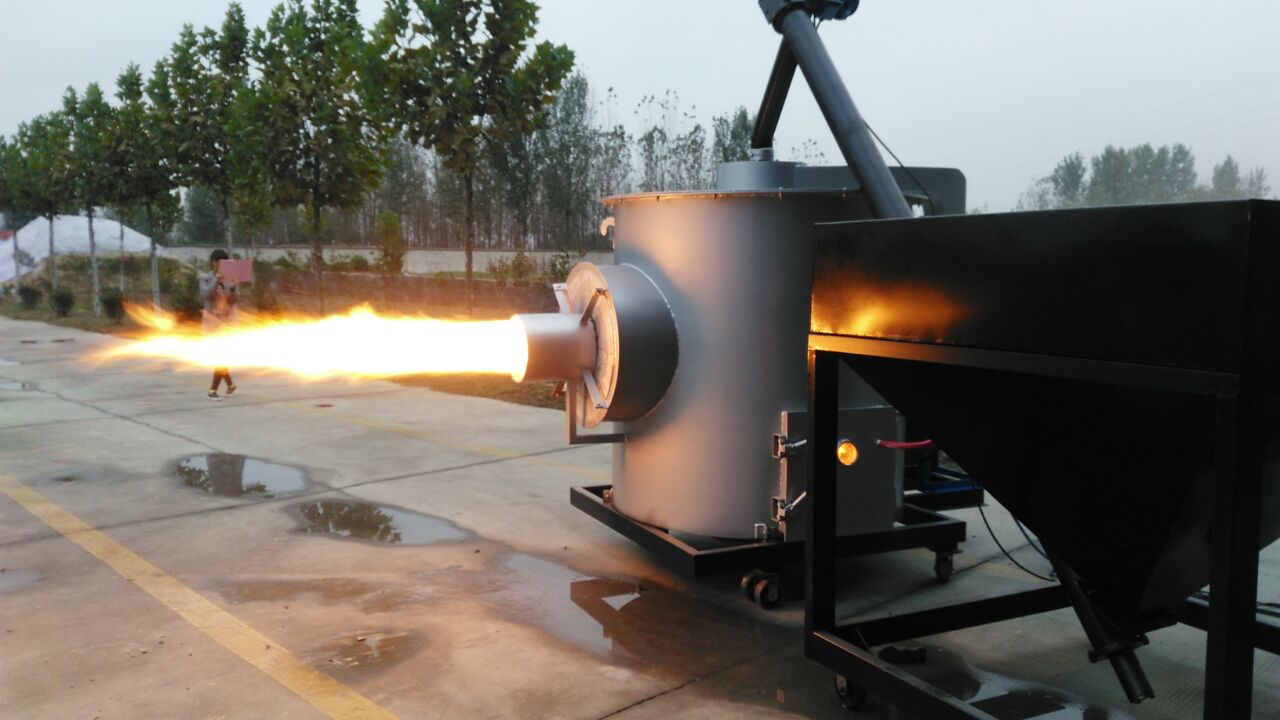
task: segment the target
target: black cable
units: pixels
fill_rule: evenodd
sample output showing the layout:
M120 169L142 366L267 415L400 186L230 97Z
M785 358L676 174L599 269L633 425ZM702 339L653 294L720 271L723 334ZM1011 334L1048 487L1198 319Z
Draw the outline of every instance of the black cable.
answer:
M1036 551L1044 559L1048 560L1047 554L1043 550L1031 537L1021 522L1015 517L1014 520L1018 528L1032 549Z
M1047 577L1039 574L1031 570L1016 560L1012 556L1001 543L993 530L986 517L982 504L977 506L984 523L993 540L1001 551L1012 563L1025 572L1041 580L1048 582L1056 582L1053 578Z
M892 150L864 119L864 125L876 140L890 155L898 165L917 186L921 192L925 194L931 210L933 210L934 206L933 196L905 165Z

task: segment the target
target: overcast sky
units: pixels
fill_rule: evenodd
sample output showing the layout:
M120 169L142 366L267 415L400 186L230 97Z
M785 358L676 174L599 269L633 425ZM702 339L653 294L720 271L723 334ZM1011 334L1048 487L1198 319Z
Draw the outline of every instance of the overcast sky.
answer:
M867 0L849 21L825 23L820 32L863 115L906 164L959 167L969 178L969 206L998 211L1012 208L1020 193L1070 151L1093 154L1107 144L1186 143L1194 150L1202 182L1225 155L1232 154L1245 169L1264 166L1275 194L1280 194L1280 1L1126 0L1033 1ZM752 0L544 0L539 35L575 49L579 66L602 96L606 87L614 87L613 119L638 128L635 105L642 96L672 90L703 120L742 105L755 112L779 40ZM0 0L0 134L11 134L21 121L58 106L63 88L99 82L110 92L117 74L131 60L147 69L167 52L183 24L218 25L226 5L208 0ZM812 137L832 163L840 156L799 76L775 143L784 151ZM250 24L262 24L276 0L242 0ZM381 12L382 0L359 0L363 15L370 25Z

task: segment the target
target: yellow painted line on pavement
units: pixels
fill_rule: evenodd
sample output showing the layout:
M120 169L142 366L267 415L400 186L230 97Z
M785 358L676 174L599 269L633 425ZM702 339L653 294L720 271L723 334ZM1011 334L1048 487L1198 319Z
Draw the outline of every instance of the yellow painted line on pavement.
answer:
M149 594L209 637L266 674L330 717L345 720L371 720L394 719L395 715L329 676L308 666L293 654L174 578L57 505L34 490L7 476L0 475L0 491L43 522Z

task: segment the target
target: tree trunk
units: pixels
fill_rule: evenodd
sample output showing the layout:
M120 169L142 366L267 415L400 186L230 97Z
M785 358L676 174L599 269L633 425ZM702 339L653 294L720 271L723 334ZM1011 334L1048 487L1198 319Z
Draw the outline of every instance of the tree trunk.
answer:
M225 193L222 198L222 204L224 224L224 229L228 254L229 258L234 259L233 248L232 225L229 210L229 205Z
M320 208L313 195L311 206L312 261L316 277L320 312L323 316L326 311L326 303L323 274L324 266L324 259L320 233Z
M49 251L48 262L51 287L51 291L56 293L58 289L58 283L54 236L54 215L49 215Z
M466 312L468 316L472 316L474 307L473 282L474 219L473 214L473 175L469 172L464 175L465 185L465 297Z
M122 299L126 291L125 266L125 229L121 218L119 222L119 240L120 244L119 263L119 287Z
M15 226L13 229L13 240L14 246L13 254L15 271L14 278L14 283L18 282L21 271L18 230ZM17 214L15 209L10 208L11 216L10 225L16 224L16 218Z
M88 209L88 226L92 291L92 306L95 317L101 317L102 307L100 293L100 282L99 269L94 230L94 210L91 203Z
M151 289L153 308L159 308L160 304L160 296L158 270L158 261L156 251L156 243L155 234L152 216L152 208L149 202L146 207L147 224L150 241L150 261Z

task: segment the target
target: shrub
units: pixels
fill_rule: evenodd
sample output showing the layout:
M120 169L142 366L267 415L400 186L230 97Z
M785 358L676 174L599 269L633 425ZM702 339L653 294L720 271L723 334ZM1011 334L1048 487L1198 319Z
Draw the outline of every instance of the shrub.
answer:
M564 282L573 266L579 262L585 257L585 253L581 252L574 254L567 250L559 250L550 260L547 265L546 274L551 282Z
M203 304L199 297L197 277L189 273L185 273L174 278L174 288L171 297L171 301L174 311L182 320L198 320L201 316Z
M355 255L350 258L349 266L351 271L358 272L369 272L371 265L368 259L362 255Z
M65 317L69 315L75 303L75 299L74 295L70 289L63 287L53 292L51 298L51 303L55 312L58 317Z
M265 278L255 278L255 283L249 287L249 298L258 312L268 314L277 312L280 307L279 300L271 283Z
M40 288L33 285L25 284L17 288L20 303L25 310L34 310L38 305L44 294Z
M519 249L510 261L511 277L514 282L519 285L529 285L535 281L539 273L536 261L526 253L523 249Z
M388 275L402 275L406 250L399 216L390 210L382 210L375 219L374 233L377 246L376 265L381 272Z
M125 313L124 308L124 297L120 290L116 289L108 289L101 294L101 302L103 309L106 314L114 323L119 324L123 318Z

